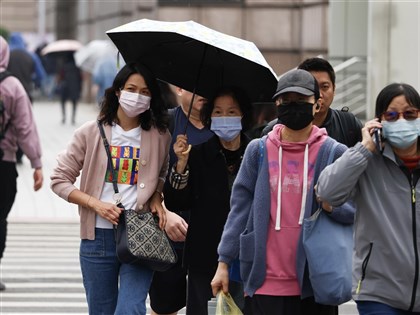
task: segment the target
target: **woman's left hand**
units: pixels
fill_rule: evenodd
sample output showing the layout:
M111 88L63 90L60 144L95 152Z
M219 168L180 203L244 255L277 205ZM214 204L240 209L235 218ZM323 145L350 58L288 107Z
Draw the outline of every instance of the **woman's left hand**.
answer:
M159 218L159 227L163 230L164 230L166 223L166 213L164 208L162 204L162 194L156 191L151 198L150 203L150 209L152 213L157 215Z

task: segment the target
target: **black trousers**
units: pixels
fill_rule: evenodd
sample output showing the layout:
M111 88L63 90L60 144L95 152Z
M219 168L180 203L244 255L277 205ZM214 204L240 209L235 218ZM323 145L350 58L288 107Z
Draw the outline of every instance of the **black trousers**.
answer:
M211 285L211 281L214 275L214 271L204 272L197 271L193 270L188 270L187 293L186 314L189 315L208 315L208 301L213 297Z
M0 222L0 259L2 258L5 249L7 232L7 218L10 211L13 205L17 191L17 180L18 174L16 168L16 163L10 162L0 161Z

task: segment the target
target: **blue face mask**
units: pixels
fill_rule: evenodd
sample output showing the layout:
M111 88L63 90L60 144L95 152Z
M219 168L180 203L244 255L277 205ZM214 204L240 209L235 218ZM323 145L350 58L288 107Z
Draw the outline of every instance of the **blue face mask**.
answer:
M405 149L415 143L420 135L420 120L419 118L415 120L408 121L404 119L400 119L394 122L382 121L382 133L384 138L394 147L401 149Z
M221 117L211 117L211 124L210 129L220 138L225 141L232 141L239 134L242 129L241 121L242 117L238 116L232 117L223 116Z

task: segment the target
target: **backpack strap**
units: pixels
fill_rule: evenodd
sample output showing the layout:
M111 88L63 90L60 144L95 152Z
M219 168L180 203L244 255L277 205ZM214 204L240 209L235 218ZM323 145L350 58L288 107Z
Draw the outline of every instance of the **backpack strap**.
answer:
M10 120L6 123L8 124L4 124L4 122L5 114L4 116L5 108L4 103L0 95L0 140L4 138L7 130L9 126ZM13 75L12 74L12 73L6 70L7 71L0 72L0 82L1 82L6 78Z
M348 107L344 107L340 110L336 110L336 116L345 141L345 144L349 147L353 145L359 141L361 141L361 128L363 127L358 121L356 117L348 111ZM357 134L354 133L357 132Z
M10 71L4 70L6 71L0 72L0 82L2 81L9 76L12 76L12 73Z

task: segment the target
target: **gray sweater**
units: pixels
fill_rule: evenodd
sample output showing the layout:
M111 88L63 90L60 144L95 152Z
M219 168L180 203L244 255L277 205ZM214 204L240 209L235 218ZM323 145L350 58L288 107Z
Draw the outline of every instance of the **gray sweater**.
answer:
M418 181L420 174L419 167L411 174L401 163L395 155L390 146L386 142L383 154L373 154L359 143L355 147L351 148L339 159L320 174L318 185L318 193L320 197L334 205L340 205L350 198L354 198L358 210L355 219L354 233L353 298L357 300L374 301L386 304L399 309L420 312L419 261L420 229L420 204L416 197L420 192Z

